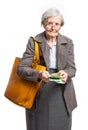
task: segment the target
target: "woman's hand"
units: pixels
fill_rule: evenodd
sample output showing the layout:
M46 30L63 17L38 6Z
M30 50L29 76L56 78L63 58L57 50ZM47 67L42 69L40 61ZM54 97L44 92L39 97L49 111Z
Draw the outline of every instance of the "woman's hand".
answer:
M68 74L63 70L61 70L57 73L60 75L61 79L64 83L66 83L68 78Z
M50 76L49 72L44 70L45 71L39 71L39 78L46 82L50 81L49 80L49 76Z

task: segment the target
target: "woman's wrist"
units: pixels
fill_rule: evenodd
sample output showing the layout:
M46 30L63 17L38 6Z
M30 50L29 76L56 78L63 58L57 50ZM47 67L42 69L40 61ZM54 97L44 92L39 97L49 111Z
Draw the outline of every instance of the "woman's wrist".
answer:
M38 78L41 79L42 79L42 69L41 71L40 69Z

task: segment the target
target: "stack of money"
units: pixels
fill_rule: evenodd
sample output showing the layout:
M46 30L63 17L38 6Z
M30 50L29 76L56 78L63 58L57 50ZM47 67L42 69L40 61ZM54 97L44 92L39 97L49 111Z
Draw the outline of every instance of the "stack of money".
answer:
M60 84L64 84L64 83L61 79L59 74L57 73L52 73L49 78L49 81L53 81Z

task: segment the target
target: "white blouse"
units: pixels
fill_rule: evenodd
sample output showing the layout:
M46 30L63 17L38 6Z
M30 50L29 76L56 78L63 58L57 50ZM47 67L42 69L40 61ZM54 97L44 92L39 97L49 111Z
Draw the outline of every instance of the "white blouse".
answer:
M50 48L50 59L49 68L56 69L56 43L55 41L51 47L49 43L48 44Z

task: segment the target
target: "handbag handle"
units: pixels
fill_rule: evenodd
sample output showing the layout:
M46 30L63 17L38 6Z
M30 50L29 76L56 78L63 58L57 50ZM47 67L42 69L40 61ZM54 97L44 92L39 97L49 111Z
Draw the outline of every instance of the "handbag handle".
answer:
M39 52L39 46L37 42L37 40L36 42L34 37L33 36L35 49L34 51L34 55L32 65L33 69L35 66L36 65L40 63Z

